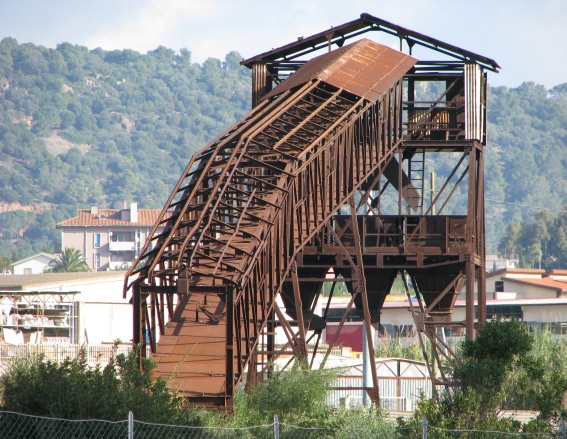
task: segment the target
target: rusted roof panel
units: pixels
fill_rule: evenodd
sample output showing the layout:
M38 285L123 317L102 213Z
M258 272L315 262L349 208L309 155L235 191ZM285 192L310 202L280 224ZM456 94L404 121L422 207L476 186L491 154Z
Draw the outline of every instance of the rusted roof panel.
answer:
M348 91L358 96L373 101L377 100L416 63L417 59L383 45L367 39L364 39L312 59L274 89L264 98L271 97L315 79L319 79L338 88Z

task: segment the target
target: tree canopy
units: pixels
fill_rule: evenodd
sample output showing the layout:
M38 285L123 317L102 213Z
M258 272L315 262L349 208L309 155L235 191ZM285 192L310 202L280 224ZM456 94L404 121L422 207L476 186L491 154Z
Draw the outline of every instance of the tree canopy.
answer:
M52 261L49 271L54 273L75 272L84 272L91 271L83 255L79 250L68 247Z
M531 221L509 223L506 233L499 243L498 250L502 255L518 255L520 266L526 268L558 269L567 267L567 211L556 214L546 211L537 213Z
M60 233L54 228L57 222L75 215L77 208L90 205L111 206L118 200L137 201L141 208L161 208L182 171L195 152L244 115L250 108L250 71L239 64L241 57L237 52L229 52L223 60L209 58L201 64L193 62L188 48L177 52L163 46L143 54L130 50L108 51L63 43L51 49L29 43L21 44L8 36L0 42L0 256L13 261L41 251L54 252L60 249ZM548 90L529 81L516 88L494 87L489 89L488 122L488 145L485 149L486 226L488 251L495 252L510 223L531 222L541 209L567 205L567 83ZM435 164L435 171L441 180L450 172L449 162L444 159Z

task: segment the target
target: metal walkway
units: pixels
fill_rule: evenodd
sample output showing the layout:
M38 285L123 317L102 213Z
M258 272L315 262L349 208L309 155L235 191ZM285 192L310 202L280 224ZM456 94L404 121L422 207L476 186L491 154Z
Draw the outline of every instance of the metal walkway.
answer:
M304 322L302 312L298 317L298 330L293 330L275 303L284 283L296 271L295 257L342 206L353 203L353 194L370 178L383 171L402 140L402 83L404 75L417 62L414 58L369 40L362 40L313 59L268 94L247 116L194 156L167 202L149 240L142 251L144 266L129 273L138 277L125 289L133 288L135 315L135 340L143 344L147 337L157 363L156 373L170 379L170 386L195 402L212 405L230 405L236 387L248 367L251 372L261 370L275 353L273 337L276 319L290 334L290 345L298 355L304 352L309 322ZM301 298L296 290L296 306L300 306Z

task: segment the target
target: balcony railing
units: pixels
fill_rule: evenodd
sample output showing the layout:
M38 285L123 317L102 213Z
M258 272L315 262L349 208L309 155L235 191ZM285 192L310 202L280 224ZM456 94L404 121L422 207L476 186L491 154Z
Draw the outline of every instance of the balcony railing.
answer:
M445 253L458 253L467 248L470 240L466 216L358 216L358 231L363 252L397 253L402 249L422 252ZM355 235L351 223L351 216L335 215L333 219L333 226L343 245L348 248L355 247ZM334 236L327 231L314 238L314 245L325 249L336 245Z
M136 243L133 241L110 241L109 244L109 251L126 252L130 252L128 251L134 252L136 247Z

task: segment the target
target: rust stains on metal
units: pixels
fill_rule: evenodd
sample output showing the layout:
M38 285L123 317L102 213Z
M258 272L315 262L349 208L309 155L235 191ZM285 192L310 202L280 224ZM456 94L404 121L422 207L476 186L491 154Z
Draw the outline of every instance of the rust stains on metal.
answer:
M403 75L416 63L417 59L383 45L367 39L364 39L312 59L287 79L266 95L264 99L272 97L311 81L317 79L372 101L376 101Z
M450 323L452 302L463 285L467 296L466 335L473 336L476 305L479 323L486 319L484 241L483 150L486 126L481 120L486 103L486 88L482 68L466 81L464 64L470 62L463 51L453 63L431 61L429 65L419 65L414 58L366 39L309 61L270 93L272 66L258 58L254 64L255 105L251 112L196 154L186 168L158 218L138 260L125 278L125 291L132 290L134 314L133 341L144 349L149 344L157 364L155 373L171 380L170 385L197 405L230 406L237 387L247 373L247 383L266 375L278 354L289 352L298 357L315 356L325 327L333 289L327 299L319 296L329 271L342 276L331 281L345 283L351 299L341 318L341 327L353 309L367 324L367 331L380 325L380 311L395 277L400 274L409 298L408 277L420 302L412 310L420 341L426 336L436 348L435 360L443 372L439 354L448 348L437 336L433 326ZM426 153L452 152L463 155L428 206L424 205ZM441 214L461 181L468 187L466 212L458 216ZM419 84L430 81L440 82L438 95L426 99L419 94ZM373 368L371 396L379 405L378 376ZM394 212L385 212L393 203L383 195L392 188L399 203ZM364 23L349 23L358 29L377 22L365 16ZM328 299L324 313L317 315L317 302ZM287 341L278 346L276 336L283 333ZM465 108L478 109L464 118ZM372 337L368 334L368 349L372 352ZM328 356L335 341L328 342ZM474 295L477 279L478 305Z

